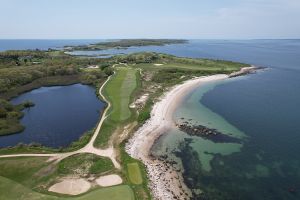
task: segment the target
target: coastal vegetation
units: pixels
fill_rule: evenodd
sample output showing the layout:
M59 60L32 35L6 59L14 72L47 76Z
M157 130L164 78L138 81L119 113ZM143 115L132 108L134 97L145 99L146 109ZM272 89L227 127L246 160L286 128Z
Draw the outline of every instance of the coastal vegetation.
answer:
M122 39L120 40L110 41L95 43L95 44L76 46L66 46L65 49L70 51L71 50L103 50L115 48L127 48L131 47L150 46L162 46L170 44L179 44L188 42L186 40L178 39Z
M114 167L110 159L108 158L96 156L97 155L86 153L87 154L82 153L84 154L76 154L65 159L58 163L58 172L61 174L72 175L76 175L79 173L84 174L100 174L106 172L113 171Z
M125 144L133 133L149 118L152 107L159 99L163 93L173 86L195 77L223 73L228 74L248 65L228 61L201 59L181 58L169 55L158 53L147 52L103 58L90 58L70 56L61 51L54 50L44 51L34 50L36 51L9 51L0 53L0 135L16 132L17 131L5 127L13 122L13 128L18 128L19 119L22 115L22 109L33 105L29 101L19 105L11 105L8 100L22 93L42 86L63 85L78 83L90 84L99 89L102 84L110 77L103 89L103 94L110 104L110 107L106 114L102 125L94 143L95 147L103 149L111 146L116 153L116 159L121 165L120 169L115 168L112 162L109 158L100 157L90 153L79 153L56 162L49 162L47 157L30 157L0 158L0 199L17 199L21 196L28 199L99 199L99 198L115 200L151 199L151 194L148 187L147 172L142 162L130 157L124 149ZM87 178L91 178L95 175L109 174L113 172L119 175L123 181L121 185L104 188L99 186L84 194L74 197L51 193L47 190L52 184L67 176L73 176ZM69 152L77 150L88 144L93 134L94 129L85 134L77 141L65 149L53 149L36 144L26 145L21 144L15 147L0 149L0 154L33 153L50 153ZM162 45L187 42L183 40L122 40L86 46L69 47L68 50L99 50L111 48L126 48L134 46ZM12 192L12 188L18 192Z
M93 84L97 83L97 80L107 77L106 70L102 70L102 69L90 71L91 70L85 70L88 66L102 64L107 62L102 59L80 58L75 57L64 54L63 52L53 53L57 51L7 51L5 52L0 52L0 98L9 99L19 94L42 86L61 85L65 85L77 83Z
M2 135L6 135L16 133L22 131L25 127L19 123L19 120L23 115L22 109L28 108L34 106L34 104L33 103L28 101L18 105L14 105L10 103L10 102L3 99L0 99L0 136Z
M9 154L31 153L60 153L74 151L79 149L85 146L90 140L90 139L94 132L94 128L82 134L82 136L77 140L73 142L68 146L64 148L54 148L42 146L41 144L33 142L29 144L26 144L20 143L15 146L11 146L6 148L0 148L0 155Z

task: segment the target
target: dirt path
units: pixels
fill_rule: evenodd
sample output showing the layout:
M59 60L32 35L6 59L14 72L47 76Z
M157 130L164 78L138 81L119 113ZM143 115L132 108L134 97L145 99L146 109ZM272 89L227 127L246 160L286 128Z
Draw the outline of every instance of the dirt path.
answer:
M90 153L95 154L99 156L106 157L110 158L113 163L115 167L115 168L120 169L121 167L119 163L116 159L116 152L112 144L107 148L105 149L99 149L94 147L94 143L96 139L99 134L101 127L104 121L107 117L107 111L111 108L111 104L105 97L102 93L102 91L104 87L111 78L113 76L109 76L105 82L102 85L99 90L99 93L103 100L107 103L107 107L106 107L94 133L88 144L87 144L82 148L78 150L71 152L62 153L44 154L17 154L5 155L1 155L0 158L17 157L49 157L49 161L54 161L58 162L63 159L76 154L85 153ZM117 65L116 64L112 66L114 67L113 68Z

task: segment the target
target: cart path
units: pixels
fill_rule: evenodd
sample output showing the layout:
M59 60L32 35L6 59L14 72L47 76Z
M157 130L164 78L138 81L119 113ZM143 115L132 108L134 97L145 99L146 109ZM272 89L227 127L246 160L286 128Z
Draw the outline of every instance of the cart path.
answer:
M113 163L115 168L120 169L122 168L116 158L116 151L112 144L107 148L105 149L99 149L93 146L96 139L99 134L101 127L104 121L107 117L107 111L111 108L111 104L105 97L102 93L102 91L104 87L111 78L113 76L109 76L105 82L102 85L99 90L99 93L101 97L107 104L107 106L104 111L100 121L98 124L96 129L92 137L88 143L82 148L78 150L72 152L60 153L38 154L16 154L4 155L0 155L0 158L22 157L49 157L49 161L54 161L59 162L59 161L76 154L85 153L91 153L99 156L106 157L110 158ZM118 64L116 64L112 66L113 68Z

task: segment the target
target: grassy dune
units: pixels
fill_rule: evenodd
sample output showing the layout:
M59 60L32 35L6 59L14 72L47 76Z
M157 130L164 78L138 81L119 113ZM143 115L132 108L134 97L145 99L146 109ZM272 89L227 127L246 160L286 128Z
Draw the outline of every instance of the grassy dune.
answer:
M58 171L60 174L64 174L68 175L72 174L76 175L79 170L81 173L92 174L100 174L105 172L112 171L114 168L112 161L109 158L103 157L88 153L84 153L82 154L77 154L64 159L58 164Z

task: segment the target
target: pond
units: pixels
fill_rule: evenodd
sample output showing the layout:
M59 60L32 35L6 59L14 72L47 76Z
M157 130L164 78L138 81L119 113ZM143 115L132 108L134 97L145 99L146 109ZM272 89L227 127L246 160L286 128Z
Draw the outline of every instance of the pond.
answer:
M77 140L87 131L95 127L106 104L97 98L94 87L80 84L73 84L75 85L65 86L42 87L23 94L11 100L12 104L18 104L24 101L29 100L35 103L35 106L24 110L24 116L21 120L22 125L26 126L25 130L19 133L0 137L0 147L14 146L20 143L28 144L33 143L39 143L45 146L57 148L60 147L65 147Z

